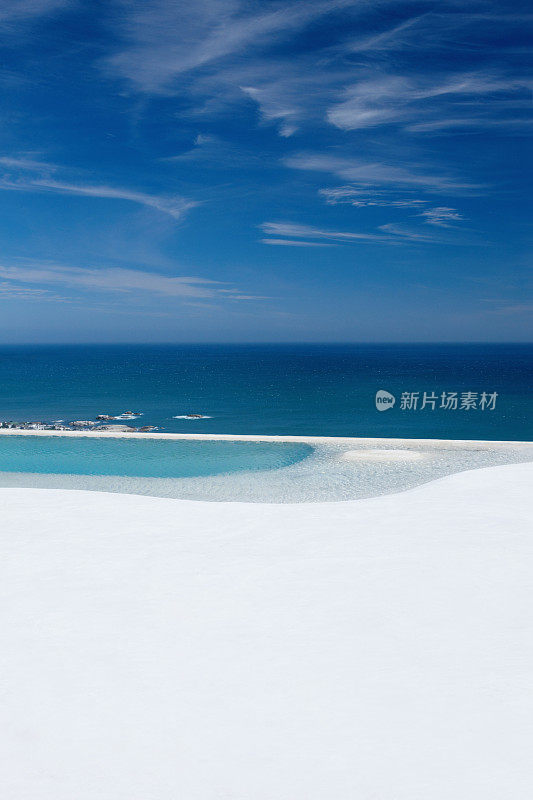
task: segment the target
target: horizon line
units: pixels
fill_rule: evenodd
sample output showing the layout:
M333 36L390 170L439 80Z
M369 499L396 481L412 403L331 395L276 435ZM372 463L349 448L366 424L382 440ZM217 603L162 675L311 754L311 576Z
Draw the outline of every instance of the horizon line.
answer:
M0 347L94 347L99 346L104 347L153 346L157 347L188 346L192 347L237 346L245 347L250 346L349 346L372 345L387 346L428 345L533 345L533 340L417 340L393 341L383 340L377 341L353 340L323 341L319 340L299 341L229 341L163 341L159 342L135 341L128 342L122 341L112 341L100 342L96 341L64 342L35 342L31 341L17 342L0 342Z

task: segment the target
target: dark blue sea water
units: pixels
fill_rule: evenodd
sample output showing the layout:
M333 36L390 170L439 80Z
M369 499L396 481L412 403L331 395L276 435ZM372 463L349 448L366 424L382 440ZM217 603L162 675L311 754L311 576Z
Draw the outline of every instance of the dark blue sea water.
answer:
M129 409L144 413L136 424L156 425L169 432L185 432L383 437L530 440L533 432L531 390L533 383L533 345L231 345L39 346L8 346L0 348L0 420L44 421L90 419L101 413L118 414ZM396 396L394 407L381 412L376 409L375 394L382 389ZM442 408L442 393L457 392L459 408ZM401 408L402 393L418 393L417 408ZM202 413L211 418L194 421L172 418L189 413ZM482 394L497 394L493 407L480 408ZM471 392L469 408L460 408L462 393ZM424 392L437 399L422 408Z

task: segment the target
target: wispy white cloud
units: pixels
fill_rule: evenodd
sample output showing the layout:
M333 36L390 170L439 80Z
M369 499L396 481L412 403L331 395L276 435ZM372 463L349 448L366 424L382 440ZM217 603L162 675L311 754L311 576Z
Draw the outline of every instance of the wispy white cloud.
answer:
M505 50L506 42L501 40L501 29L510 30L531 23L531 13L515 11L504 4L500 11L495 3L489 7L480 3L477 9L462 4L450 2L442 2L433 8L373 33L356 36L350 39L346 45L350 52L378 54L382 57L386 55L392 57L405 50L430 51L434 53L452 47L459 51L465 49L483 53L486 48L493 57L493 44L495 38L501 49Z
M381 52L405 47L407 43L411 41L413 37L413 32L420 28L423 23L433 15L427 14L411 17L391 27L376 33L360 36L349 41L346 46L347 51L360 53L365 52Z
M337 241L348 241L352 242L359 241L384 241L384 237L378 234L359 233L335 231L325 229L321 229L310 226L287 222L265 222L260 226L264 233L270 236L302 238L313 239L323 239Z
M280 135L287 138L303 127L312 123L323 126L325 110L343 86L353 75L353 69L346 67L327 67L315 56L308 55L289 59L247 64L243 76L247 84L241 86L242 91L256 103L259 109L261 122L275 125ZM234 69L216 76L231 82L236 80L238 74Z
M467 131L474 131L477 129L490 129L507 134L511 133L529 135L529 130L533 125L533 119L513 117L508 117L497 119L491 119L479 116L475 117L466 116L462 118L443 118L425 122L419 122L407 125L405 129L407 132L418 133L446 133L451 130L461 132L462 130Z
M23 266L0 265L0 278L14 290L22 285L36 287L30 291L39 293L48 288L60 286L85 291L107 292L132 295L140 297L163 296L170 298L214 298L228 300L264 299L243 293L237 289L228 289L219 282L195 276L172 276L153 272L115 267L105 268L87 268L41 264L31 264Z
M388 223L379 226L379 229L398 241L407 241L423 243L436 243L441 244L446 243L444 239L435 237L435 236L424 231L408 228L396 223ZM449 239L447 243L453 243Z
M265 238L260 240L263 244L279 246L312 247L334 247L338 245L333 242L317 242L302 240L295 240L276 238Z
M138 4L132 8L130 3L122 3L124 12L117 15L116 20L123 39L123 47L106 62L107 68L126 79L141 91L152 93L170 90L178 76L254 49L269 47L287 35L301 31L303 27L322 16L354 5L354 0L313 0L309 2L279 3L269 9L259 4L251 6L231 0L200 0L186 7L180 3L170 3L166 0L155 0L149 4Z
M451 191L480 188L466 182L445 176L429 173L425 171L423 166L399 166L376 162L367 162L352 158L333 155L316 153L298 153L285 159L285 164L293 169L324 172L333 174L342 179L360 184L362 188L376 186L418 187L434 191Z
M408 91L408 81L404 78L397 76L388 76L376 79L363 80L345 90L345 99L341 102L331 106L327 113L327 120L335 126L344 130L351 130L373 126L398 120L405 112L401 97L405 98Z
M185 10L183 4L157 0L148 4L122 5L125 11L114 16L120 47L103 62L104 69L114 77L123 78L133 90L146 94L185 95L188 101L186 114L198 117L212 116L243 103L247 97L258 106L260 123L273 125L283 138L294 135L304 120L323 117L324 109L331 98L331 85L339 78L316 62L313 54L272 54L279 45L302 33L306 26L323 17L345 11L352 14L355 8L365 6L358 0L301 0L267 5L242 3L237 0L200 0Z
M229 296L229 300L237 301L260 300L268 300L272 299L271 297L259 295L249 295L241 293L236 293Z
M326 203L330 205L347 204L356 207L371 207L416 208L423 206L428 202L425 200L407 197L399 198L395 197L391 191L381 190L365 190L356 186L346 185L337 187L325 188L319 190L319 195L325 199Z
M259 300L272 299L272 298L264 296L245 294L241 290L233 288L228 289L220 288L218 290L218 294L223 295L228 299L233 300Z
M410 77L395 74L361 80L346 89L344 100L331 106L327 114L329 122L344 130L352 130L394 123L408 126L410 130L432 130L431 126L440 123L443 118L462 122L463 127L474 127L506 122L498 116L500 100L504 100L507 108L514 98L517 109L522 107L524 97L530 93L531 82L526 78L491 75L479 71L445 76L426 74ZM480 98L491 98L490 104L479 102Z
M103 62L108 73L126 81L132 89L147 94L179 94L189 96L188 113L218 113L224 104L237 105L245 95L258 104L261 121L275 125L281 136L288 138L306 123L325 119L343 131L398 124L411 133L437 132L439 119L461 119L463 128L488 126L492 122L506 128L506 121L497 113L502 102L519 103L528 87L527 81L512 74L494 73L494 47L490 47L490 37L496 30L501 48L501 28L519 24L527 15L508 13L496 8L465 11L455 0L445 0L436 7L430 2L423 14L396 0L369 3L364 0L280 0L273 4L253 4L230 0L201 0L189 5L161 0L146 3L117 0L112 14L118 49ZM484 65L467 73L439 73L431 69L431 56L439 47L445 50L461 45L467 48L474 40L476 53L482 55L484 41L492 66ZM306 30L307 26L321 20L333 23L331 40L315 49L299 48L287 56L280 47ZM425 71L401 70L397 58L402 51L410 52L415 48L429 52ZM390 14L375 12L393 6L398 22L390 26ZM358 30L355 20L363 20L363 30L372 32L350 37L350 30ZM507 127L519 131L522 123L518 115Z
M422 243L435 243L444 244L448 241L442 238L438 238L424 230L410 228L394 223L383 224L378 227L378 233L367 233L330 230L289 222L265 222L260 227L267 236L276 237L268 239L261 239L262 243L287 246L323 246L347 244L399 244L403 242Z
M505 314L520 315L524 314L530 316L533 312L533 304L519 303L514 304L503 305L499 308L494 310L494 313Z
M118 268L105 268L97 269L57 266L35 266L0 266L0 277L13 282L28 284L57 285L117 292L127 292L138 291L165 295L171 297L191 296L198 297L213 295L213 289L205 287L216 282L196 277L175 277L137 270Z
M72 0L2 0L0 7L0 25L39 18L73 5Z
M182 3L158 0L148 3L117 0L112 14L117 50L102 63L107 73L126 82L132 90L148 95L178 95L188 98L181 115L213 116L240 106L246 96L258 105L260 124L271 124L284 139L292 136L307 125L323 125L325 121L342 130L360 130L391 125L401 126L405 133L435 135L452 130L500 129L520 134L526 125L520 110L529 85L519 76L495 72L493 47L486 52L492 63L465 73L432 70L431 54L437 49L456 47L459 34L467 44L476 41L476 53L483 53L482 40L497 26L516 25L521 15L499 12L497 8L468 13L454 0L445 0L436 7L430 2L422 13L397 0L369 3L364 0L279 0L274 4L244 3L239 0L201 0L187 7ZM318 21L332 24L332 38L317 48L298 47L289 54L282 47ZM398 56L415 48L429 52L424 72L399 67ZM514 116L499 113L505 101L515 108ZM393 6L396 23L390 26L391 15L382 10ZM349 36L360 27L369 33Z
M180 219L188 211L199 204L195 201L189 200L179 196L161 196L103 185L88 185L69 183L50 180L35 180L30 184L34 188L66 194L86 196L107 199L124 200L155 209L176 219Z
M48 174L52 173L57 169L56 165L36 159L31 155L23 154L25 155L7 156L0 157L0 165L12 170L25 171L30 171Z
M443 227L450 227L455 222L461 221L465 218L455 209L447 207L434 207L436 208L426 209L418 215L424 217L427 224Z
M70 302L67 297L54 293L47 289L41 288L35 288L22 285L8 281L0 281L0 299L5 300L55 301L66 302Z
M0 190L35 192L49 192L61 194L82 196L106 199L122 200L157 210L172 217L177 220L182 218L188 211L197 206L198 202L179 196L155 195L128 189L110 186L104 184L94 185L63 180L57 180L53 175L59 170L57 166L27 158L5 156L0 158L0 166L6 167L6 172L0 178ZM32 177L31 172L37 173Z
M530 317L533 312L533 303L514 302L510 300L505 300L501 298L494 299L492 298L481 298L482 302L487 303L493 306L492 308L487 308L486 313L498 315L526 315Z
M286 92L280 94L276 92L277 86L272 83L262 87L254 87L250 86L242 87L242 91L258 104L263 118L267 122L274 122L279 124L279 131L281 136L287 138L294 134L298 128L297 121L300 115L300 110L297 104L291 105Z

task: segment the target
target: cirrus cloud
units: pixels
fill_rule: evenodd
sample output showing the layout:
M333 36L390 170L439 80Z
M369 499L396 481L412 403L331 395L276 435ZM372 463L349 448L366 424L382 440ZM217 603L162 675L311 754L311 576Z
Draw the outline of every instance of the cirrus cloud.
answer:
M52 287L67 287L77 290L127 294L135 294L140 297L163 296L170 298L216 298L229 301L238 300L267 299L247 294L238 289L230 288L218 281L195 276L175 276L135 269L130 269L118 267L90 268L34 263L26 265L0 265L0 279L14 291L17 287L26 286L36 287L31 291L37 294Z
M65 180L58 180L54 176L61 168L56 165L26 157L2 156L0 160L0 164L6 171L0 178L0 190L29 192L52 193L125 201L153 209L170 216L177 220L182 218L188 211L197 206L199 202L176 195L157 195L104 184L90 184Z

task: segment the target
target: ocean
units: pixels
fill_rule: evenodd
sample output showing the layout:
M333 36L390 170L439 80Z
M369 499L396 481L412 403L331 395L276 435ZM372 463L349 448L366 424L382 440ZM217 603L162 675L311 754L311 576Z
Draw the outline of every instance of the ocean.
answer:
M39 421L94 419L97 414L118 415L129 409L143 414L129 425L157 425L162 431L243 434L508 440L531 440L533 431L531 392L533 372L533 344L448 345L394 344L292 345L132 345L0 346L0 420ZM375 398L378 391L387 399L378 409ZM204 419L179 419L189 414L202 414Z

